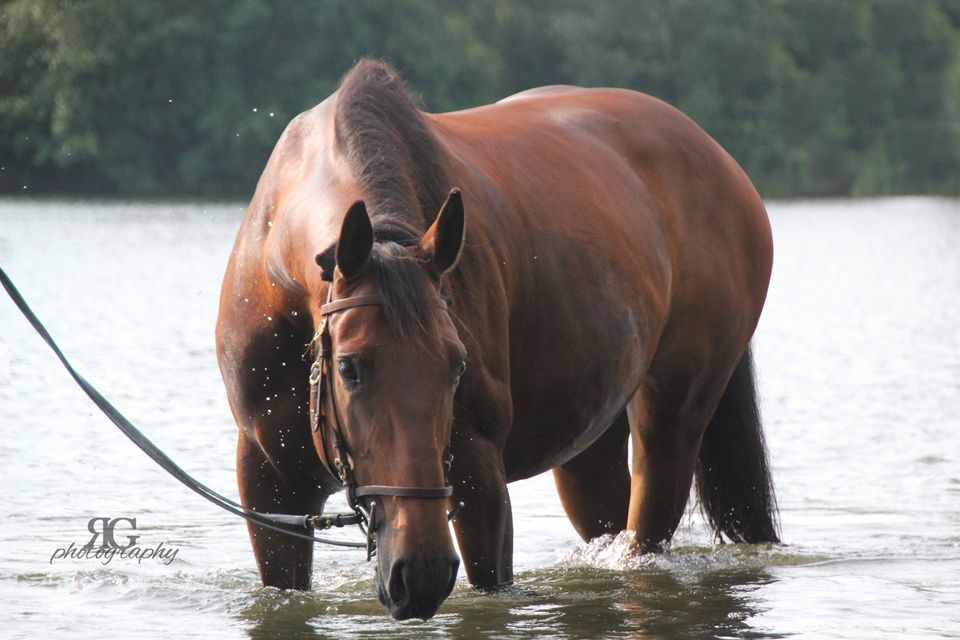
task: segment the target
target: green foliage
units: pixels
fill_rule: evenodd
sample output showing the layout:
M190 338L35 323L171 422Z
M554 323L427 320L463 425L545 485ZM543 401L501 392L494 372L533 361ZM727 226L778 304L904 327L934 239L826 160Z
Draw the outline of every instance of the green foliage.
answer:
M289 119L328 96L351 64L363 55L387 59L399 67L428 110L441 111L485 103L533 86L558 83L635 88L667 100L691 116L741 162L765 197L960 192L960 4L953 0L611 0L597 3L586 0L179 0L132 2L121 0L0 0L0 194L31 190L147 196L159 195L248 196L276 139Z

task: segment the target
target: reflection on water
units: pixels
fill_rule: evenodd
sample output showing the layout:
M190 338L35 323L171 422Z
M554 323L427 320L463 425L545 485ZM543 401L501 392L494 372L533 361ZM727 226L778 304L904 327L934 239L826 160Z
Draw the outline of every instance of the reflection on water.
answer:
M0 482L4 489L0 533L0 608L5 638L136 636L289 638L430 637L678 638L753 637L859 638L946 637L960 632L960 250L960 204L942 199L892 200L771 205L776 251L773 283L754 348L787 546L716 545L700 517L691 509L669 554L632 556L623 536L582 545L564 518L549 475L510 486L515 515L517 584L502 593L480 594L461 581L435 620L397 623L387 618L376 599L372 571L361 553L320 547L316 554L314 592L288 593L260 587L243 524L203 503L156 468L93 409L9 303L0 300ZM182 466L218 490L234 495L234 433L215 362L213 329L220 279L242 211L240 206L0 201L0 261L81 371ZM137 516L143 544L179 547L174 564L48 562L53 549L89 539L86 524L91 516Z
M495 637L502 638L557 637L581 638L602 636L628 638L696 638L741 637L750 630L749 620L758 613L758 606L751 595L773 579L761 568L715 571L681 577L667 570L630 571L567 569L521 574L515 587L495 594L480 594L465 588L458 590L436 618L428 622L412 621L397 623L383 617L378 604L369 599L369 592L340 595L347 598L337 607L316 594L288 594L265 589L237 615L249 624L248 633L251 638L359 638L386 634L398 638L442 637L447 638Z

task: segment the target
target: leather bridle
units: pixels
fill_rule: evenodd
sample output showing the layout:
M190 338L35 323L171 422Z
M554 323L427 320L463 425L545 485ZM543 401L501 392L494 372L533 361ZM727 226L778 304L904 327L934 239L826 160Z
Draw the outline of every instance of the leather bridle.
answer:
M371 500L368 510L362 499L378 496L420 499L444 499L453 495L453 489L448 478L453 459L449 446L445 449L443 462L444 474L444 487L428 487L377 485L357 485L335 400L333 356L332 342L329 329L329 316L355 307L383 305L384 301L380 294L363 295L332 300L333 286L331 282L327 295L327 299L320 309L322 320L313 341L316 351L316 358L311 367L309 381L310 385L309 406L311 430L318 435L323 451L323 464L332 476L339 479L346 492L347 502L356 515L357 522L366 533L368 560L376 551L376 502ZM431 304L447 311L449 306L445 300L438 296ZM332 439L335 457L331 458L328 448L328 438ZM448 515L450 520L464 503L458 503Z

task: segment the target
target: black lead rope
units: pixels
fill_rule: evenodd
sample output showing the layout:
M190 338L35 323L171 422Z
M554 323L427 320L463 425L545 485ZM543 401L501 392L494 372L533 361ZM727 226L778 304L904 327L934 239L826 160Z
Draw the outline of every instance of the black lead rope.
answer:
M142 433L105 398L82 376L74 369L44 326L33 312L4 270L0 267L0 282L18 308L55 354L72 378L101 411L138 447L160 466L187 487L222 509L265 528L297 538L319 543L352 548L367 548L367 543L352 542L321 538L308 533L301 533L277 526L284 525L303 528L307 531L358 524L360 519L354 514L327 514L316 516L261 513L246 508L196 480L182 469Z

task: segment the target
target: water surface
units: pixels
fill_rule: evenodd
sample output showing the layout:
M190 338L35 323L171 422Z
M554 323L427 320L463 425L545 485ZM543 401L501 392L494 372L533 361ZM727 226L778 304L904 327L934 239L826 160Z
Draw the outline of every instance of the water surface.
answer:
M690 508L669 554L630 557L624 538L582 544L563 515L549 475L510 485L514 507L517 586L503 594L479 595L461 581L435 620L398 623L389 619L375 599L372 569L359 552L320 547L315 562L314 592L288 593L260 587L243 524L196 497L157 468L98 413L7 299L0 300L0 475L4 507L0 520L0 617L4 638L63 637L390 637L885 638L960 636L960 265L960 202L911 198L770 205L776 245L775 276L754 345L765 419L782 516L785 546L716 545L696 510ZM80 371L183 467L220 491L235 495L234 460L235 432L215 362L213 332L219 284L243 207L236 205L113 203L0 200L0 261ZM87 521L94 516L137 517L139 545L179 548L172 564L49 559L57 548L88 541Z

